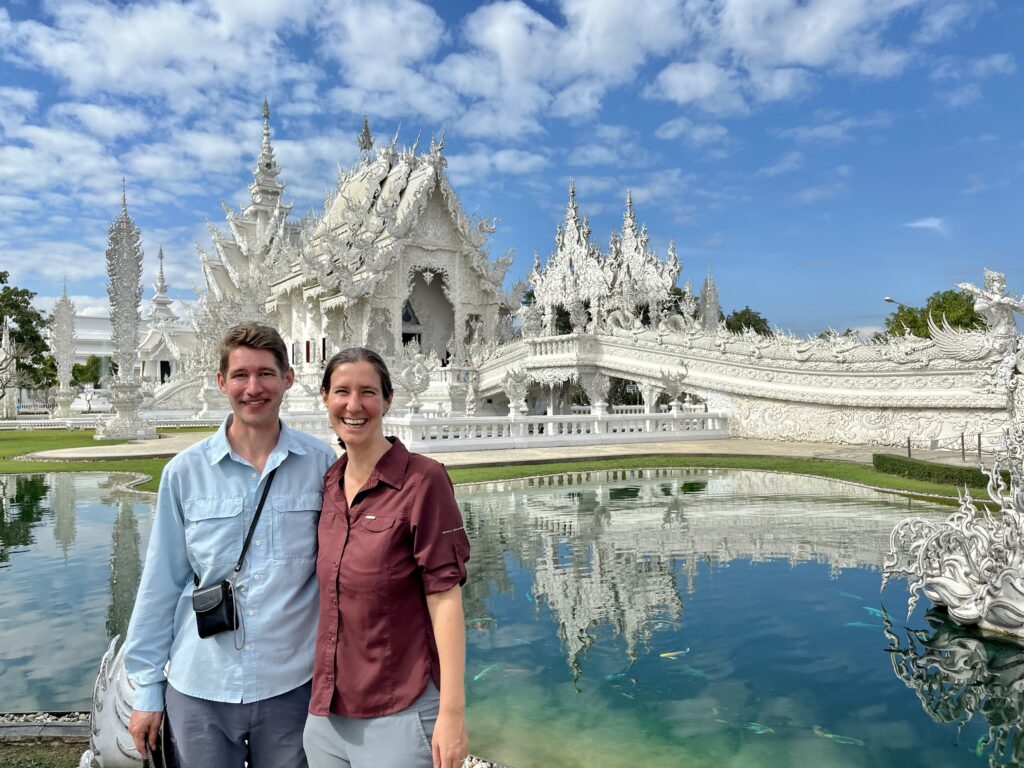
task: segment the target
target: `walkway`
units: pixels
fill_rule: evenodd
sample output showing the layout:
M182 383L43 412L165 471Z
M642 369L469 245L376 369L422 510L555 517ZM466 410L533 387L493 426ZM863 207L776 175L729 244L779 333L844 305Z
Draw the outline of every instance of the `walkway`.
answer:
M635 444L595 445L509 450L488 450L429 454L449 467L551 462L562 460L608 458L642 455L766 456L844 460L870 464L872 454L881 452L905 455L904 448L774 441L740 438L696 440ZM69 449L50 450L29 454L26 458L46 460L88 460L171 457L208 434L191 432L168 435L157 439L137 441L116 445L100 445ZM962 465L959 451L914 450L913 458ZM978 466L977 454L968 451L965 466ZM990 466L993 456L983 453L984 466Z

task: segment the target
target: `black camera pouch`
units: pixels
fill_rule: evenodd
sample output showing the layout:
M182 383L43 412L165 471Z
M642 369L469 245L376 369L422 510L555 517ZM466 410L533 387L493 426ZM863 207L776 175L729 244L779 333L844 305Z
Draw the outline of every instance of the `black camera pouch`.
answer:
M192 604L196 617L198 633L201 638L209 637L225 631L233 631L238 624L232 585L230 581L224 580L218 584L204 588L196 588L192 594Z

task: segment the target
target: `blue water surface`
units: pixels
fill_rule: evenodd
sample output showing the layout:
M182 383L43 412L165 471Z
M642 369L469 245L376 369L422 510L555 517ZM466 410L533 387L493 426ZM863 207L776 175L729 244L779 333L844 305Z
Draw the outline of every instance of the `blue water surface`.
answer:
M459 488L458 494L474 550L464 600L467 623L467 715L472 751L516 768L594 766L946 766L1015 764L1021 706L1013 684L1024 675L1020 649L961 631L923 605L907 620L905 583L881 589L881 567L892 527L907 514L944 517L950 509L819 479L746 471L693 469L580 473ZM150 498L120 494L106 475L48 475L3 478L4 508L0 538L0 711L87 709L97 663L111 637L125 630L153 513Z

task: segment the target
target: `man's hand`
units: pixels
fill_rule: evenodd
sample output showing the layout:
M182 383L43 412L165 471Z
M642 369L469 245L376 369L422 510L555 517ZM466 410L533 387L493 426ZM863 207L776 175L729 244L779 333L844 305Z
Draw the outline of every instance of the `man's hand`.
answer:
M436 720L432 738L433 763L435 768L460 768L468 753L468 738L463 715L452 714L440 711Z
M163 712L150 712L138 710L134 710L129 721L128 729L132 737L135 748L143 759L147 759L147 742L150 750L155 751L157 746L157 740L163 717Z

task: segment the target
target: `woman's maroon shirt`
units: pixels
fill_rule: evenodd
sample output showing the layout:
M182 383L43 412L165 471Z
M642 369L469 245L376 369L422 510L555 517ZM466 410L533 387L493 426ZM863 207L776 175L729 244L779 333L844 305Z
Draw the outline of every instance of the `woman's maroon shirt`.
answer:
M425 597L465 583L469 544L450 480L442 464L409 451L395 438L391 448L380 460L349 508L342 487L347 458L345 454L327 471L318 535L317 575L320 589L320 608L310 712L315 715L333 714L363 718L382 716L406 709L424 691L429 676L440 688L440 672L437 650Z

